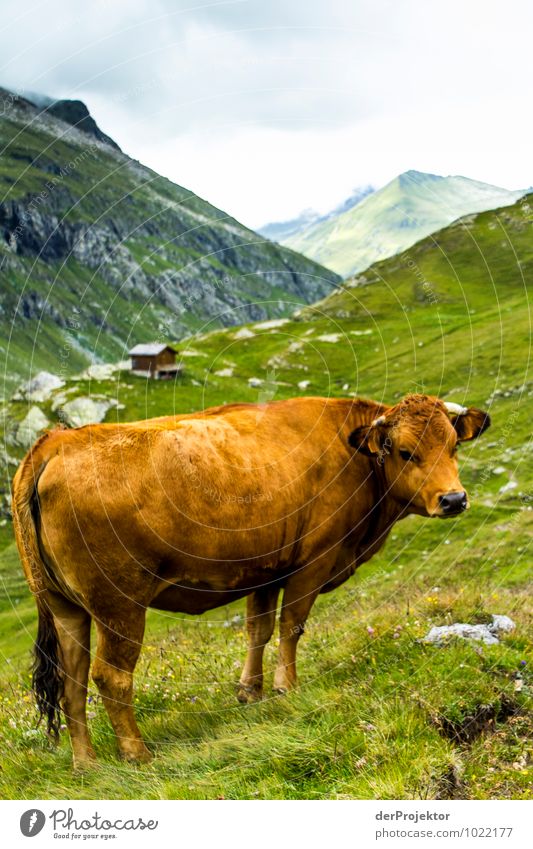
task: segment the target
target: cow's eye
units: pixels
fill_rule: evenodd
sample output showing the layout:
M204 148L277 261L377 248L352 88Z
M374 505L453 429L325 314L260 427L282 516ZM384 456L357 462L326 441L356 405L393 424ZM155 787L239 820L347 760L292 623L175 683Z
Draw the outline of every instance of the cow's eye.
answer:
M414 455L410 452L406 450L400 450L399 453L401 458L405 461L414 461L415 459Z

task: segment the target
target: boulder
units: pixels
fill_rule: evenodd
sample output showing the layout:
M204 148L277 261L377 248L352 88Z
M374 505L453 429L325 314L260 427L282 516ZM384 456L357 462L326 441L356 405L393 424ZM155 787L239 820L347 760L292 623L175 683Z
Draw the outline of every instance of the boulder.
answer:
M53 391L65 385L65 381L55 374L45 371L41 371L32 379L20 385L16 392L13 396L13 400L26 400L34 402L41 403L49 399Z
M492 615L492 624L480 624L458 623L448 626L436 626L432 627L422 642L438 645L444 645L450 638L457 637L469 640L480 641L488 645L499 644L499 636L511 632L516 627L514 622L507 615Z
M44 413L36 406L32 406L23 420L19 424L15 435L15 439L17 443L25 448L29 448L35 441L42 431L46 429L50 423Z
M79 377L83 379L104 380L109 379L118 369L118 365L109 363L97 363L89 366Z
M117 401L108 399L94 399L89 397L81 396L65 403L61 410L60 418L72 427L77 427L103 421L108 410L113 407L117 407Z

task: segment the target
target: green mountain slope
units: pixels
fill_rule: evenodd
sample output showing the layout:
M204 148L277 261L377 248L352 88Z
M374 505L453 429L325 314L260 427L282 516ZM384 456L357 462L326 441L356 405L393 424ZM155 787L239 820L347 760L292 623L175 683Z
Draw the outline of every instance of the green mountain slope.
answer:
M421 239L463 215L491 209L514 202L525 193L521 191L513 192L459 176L444 177L412 171L402 174L346 212L306 226L297 233L283 239L282 243L326 265L345 277L364 269L373 263L406 249Z
M337 275L285 248L274 245L186 189L176 185L126 156L102 133L79 101L62 101L42 108L0 89L4 106L0 119L0 330L5 378L8 388L25 376L29 366L73 373L89 362L121 357L133 342L177 338L211 320L222 326L287 314L297 303L310 302L328 292Z

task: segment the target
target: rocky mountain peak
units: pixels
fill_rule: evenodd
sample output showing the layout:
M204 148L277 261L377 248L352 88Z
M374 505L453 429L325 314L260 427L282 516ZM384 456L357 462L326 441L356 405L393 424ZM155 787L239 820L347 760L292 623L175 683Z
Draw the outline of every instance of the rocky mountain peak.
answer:
M54 101L43 110L55 117L71 125L102 142L106 143L118 150L121 150L117 143L110 137L102 132L83 101L79 100L71 100L66 99Z

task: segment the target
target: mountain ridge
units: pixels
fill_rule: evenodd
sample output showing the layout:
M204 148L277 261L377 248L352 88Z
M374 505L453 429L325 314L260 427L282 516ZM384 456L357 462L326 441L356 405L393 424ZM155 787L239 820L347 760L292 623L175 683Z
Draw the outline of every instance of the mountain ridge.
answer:
M8 340L4 372L10 385L25 377L28 364L58 370L59 353L69 335L68 321L74 307L78 312L76 338L69 355L68 366L71 373L93 362L120 359L132 341L150 341L158 334L173 341L205 324L221 326L285 315L298 303L309 303L326 294L339 279L336 274L286 248L269 241L187 189L177 185L124 154L112 140L88 133L59 116L3 89L4 108L0 120L0 147L4 150L0 170L0 329Z
M512 191L457 175L443 176L421 172L412 169L397 176L383 187L362 199L358 204L339 215L320 222L314 222L284 239L282 243L335 270L344 277L360 272L374 263L407 249L421 239L441 229L462 216L512 204L526 193L528 189Z
M258 228L257 232L269 239L281 242L298 233L305 227L325 221L354 207L370 194L374 192L374 188L369 185L361 188L355 189L348 197L326 213L322 214L312 208L304 209L297 217L285 221L268 223Z

